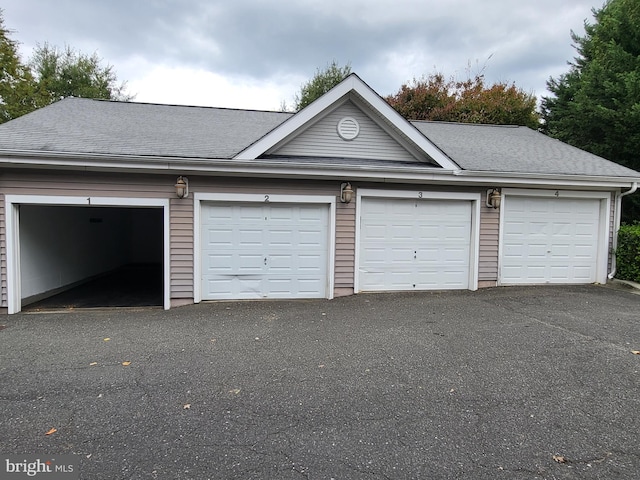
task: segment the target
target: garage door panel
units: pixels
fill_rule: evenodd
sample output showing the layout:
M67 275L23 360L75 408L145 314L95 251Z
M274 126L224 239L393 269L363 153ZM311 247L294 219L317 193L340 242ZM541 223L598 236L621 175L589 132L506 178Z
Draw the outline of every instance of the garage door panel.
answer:
M456 200L419 200L376 198L366 198L362 200L359 248L358 282L360 291L435 289L444 288L468 288L471 232L471 202Z
M290 205L286 204L253 204L210 202L201 204L202 232L202 299L296 298L322 298L326 296L328 269L328 257L329 205L317 204Z
M501 267L501 284L570 283L593 283L596 279L600 203L599 199L572 199L508 196L503 206L504 210Z

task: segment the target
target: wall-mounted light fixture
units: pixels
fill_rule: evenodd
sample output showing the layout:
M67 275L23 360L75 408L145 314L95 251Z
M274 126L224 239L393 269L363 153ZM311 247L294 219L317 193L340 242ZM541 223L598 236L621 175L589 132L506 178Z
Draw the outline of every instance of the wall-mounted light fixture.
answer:
M486 204L487 207L497 209L501 206L501 192L498 188L494 188L487 191Z
M341 194L340 198L341 202L349 204L353 198L353 196L354 192L350 183L346 182L341 184Z
M176 192L176 196L181 199L188 197L189 191L189 182L187 177L179 176L175 185Z

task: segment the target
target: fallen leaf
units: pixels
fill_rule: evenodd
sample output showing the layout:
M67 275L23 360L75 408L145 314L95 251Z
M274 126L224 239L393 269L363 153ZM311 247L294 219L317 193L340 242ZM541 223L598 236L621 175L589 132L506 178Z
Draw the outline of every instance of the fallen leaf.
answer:
M93 366L97 365L98 362L93 362L88 365Z
M125 366L129 366L131 363L131 361L125 361L121 363L123 364L121 365Z
M230 392L229 393L236 395L238 395L240 393L241 389L232 389L228 391Z
M51 428L50 430L45 433L45 435L51 435L56 432L57 432L57 429L55 428Z
M640 351L638 350L634 350L630 352L635 355L640 355Z
M103 341L107 342L111 340L111 338L108 337L103 339L105 340Z
M559 455L555 455L551 458L558 463L567 463L567 459L563 456Z
M184 404L183 409L185 409L186 410L191 408L191 404Z

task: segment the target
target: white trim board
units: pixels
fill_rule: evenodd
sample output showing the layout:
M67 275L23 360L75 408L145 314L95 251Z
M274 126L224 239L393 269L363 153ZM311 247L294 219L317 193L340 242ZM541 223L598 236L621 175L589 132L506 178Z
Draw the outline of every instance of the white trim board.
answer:
M418 190L392 190L358 189L356 199L355 255L354 270L354 293L360 293L359 282L360 250L362 200L367 197L374 198L428 200L458 200L471 202L471 224L470 229L471 233L469 259L469 290L474 291L478 289L479 256L480 248L480 227L481 193L476 193Z
M7 306L9 314L21 312L21 283L20 262L19 205L82 206L140 207L150 207L163 208L163 306L165 310L170 308L170 242L169 199L149 198L106 197L43 196L34 195L5 195L6 228L7 282Z
M194 270L194 303L200 303L202 299L201 278L202 274L201 237L201 218L202 202L218 202L227 203L231 202L254 203L320 204L326 204L329 208L329 221L328 242L329 248L327 266L327 298L332 299L334 295L335 271L336 197L323 195L301 195L271 194L266 191L264 193L250 194L194 193L194 250L193 254L194 262L193 266Z

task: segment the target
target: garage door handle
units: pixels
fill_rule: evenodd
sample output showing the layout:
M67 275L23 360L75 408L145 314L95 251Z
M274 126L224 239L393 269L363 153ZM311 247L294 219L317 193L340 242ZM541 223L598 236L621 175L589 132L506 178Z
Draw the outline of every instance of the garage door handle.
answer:
M267 259L265 256L264 261L264 265L267 265Z

